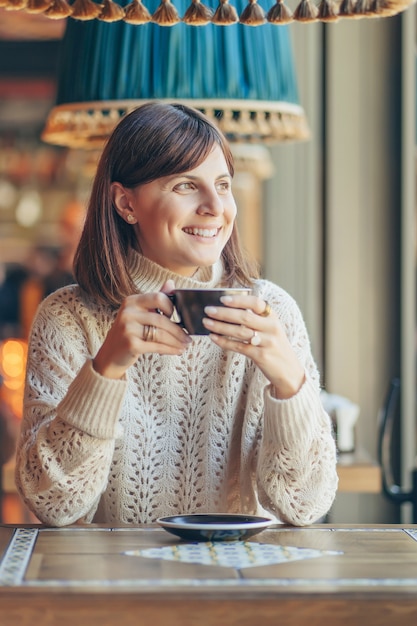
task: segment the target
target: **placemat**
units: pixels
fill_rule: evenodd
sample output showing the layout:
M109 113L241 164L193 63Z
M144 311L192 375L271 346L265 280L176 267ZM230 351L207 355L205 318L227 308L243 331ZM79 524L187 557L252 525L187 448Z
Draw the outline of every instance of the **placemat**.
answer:
M208 565L214 565L239 569L257 566L276 564L299 560L315 558L325 555L335 555L342 554L342 552L283 546L241 541L234 542L199 542L152 548L139 549L124 552L126 555Z

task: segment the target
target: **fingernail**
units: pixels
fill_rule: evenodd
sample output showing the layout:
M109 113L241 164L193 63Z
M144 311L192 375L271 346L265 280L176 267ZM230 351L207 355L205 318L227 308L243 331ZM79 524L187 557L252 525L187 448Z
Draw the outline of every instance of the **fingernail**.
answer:
M205 313L209 314L216 314L217 312L217 308L212 306L208 306L204 308Z
M225 304L231 303L233 301L233 297L231 296L222 296L220 299L221 302Z
M214 321L210 319L206 318L202 318L204 319L202 320L205 326L209 326L210 327L214 325Z

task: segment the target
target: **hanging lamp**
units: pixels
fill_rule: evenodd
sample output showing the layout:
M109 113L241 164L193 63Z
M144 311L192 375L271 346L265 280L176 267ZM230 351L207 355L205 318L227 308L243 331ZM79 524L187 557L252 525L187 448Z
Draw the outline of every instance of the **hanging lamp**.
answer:
M143 20L149 20L139 25L120 20L110 23L95 19L87 21L68 20L61 48L58 76L57 103L48 116L42 137L45 142L76 148L100 148L119 119L129 111L148 100L184 102L203 111L216 122L231 141L264 141L305 140L309 134L305 113L299 102L290 34L286 25L279 28L269 23L260 29L232 21L233 28L225 25L220 27L212 23L196 27L194 23L196 12L189 11L189 23L179 22L179 15L184 15L190 7L190 0L175 0L175 7L167 0L149 0L146 14L139 0L134 0ZM235 0L233 13L228 12L226 0L221 4L225 10L216 19L234 19L244 12L248 0ZM207 16L216 14L217 0L208 0L204 7ZM199 0L194 0L198 17L201 22L201 8ZM159 12L160 24L150 21Z

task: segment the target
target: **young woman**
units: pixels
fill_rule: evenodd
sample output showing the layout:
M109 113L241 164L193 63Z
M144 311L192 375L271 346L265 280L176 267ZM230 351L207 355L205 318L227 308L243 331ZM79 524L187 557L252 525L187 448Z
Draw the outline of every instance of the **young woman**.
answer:
M260 277L240 247L236 226L236 207L232 192L233 159L225 138L202 114L183 105L147 103L123 118L111 136L100 159L74 267L78 284L57 291L42 302L32 328L28 356L25 411L17 457L17 486L27 505L43 523L59 526L76 522L147 523L169 514L220 512L254 514L268 512L283 522L299 525L314 523L330 509L337 487L336 454L330 419L321 406L318 371L312 357L305 325L296 303L283 289ZM171 319L173 308L168 295L174 288L204 288L251 285L252 294L226 299L224 307L206 309L205 325L211 335L190 337Z

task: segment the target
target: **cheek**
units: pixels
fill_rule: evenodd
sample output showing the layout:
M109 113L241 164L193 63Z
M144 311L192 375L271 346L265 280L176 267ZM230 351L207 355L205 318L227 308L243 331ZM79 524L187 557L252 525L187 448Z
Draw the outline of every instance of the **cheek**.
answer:
M228 240L230 239L233 233L235 226L236 222L237 212L236 210L230 210L228 213L228 218L229 216L228 222L226 238Z
M237 207L235 202L233 200L229 205L227 209L227 211L229 218L229 219L232 224L235 220L237 216Z

